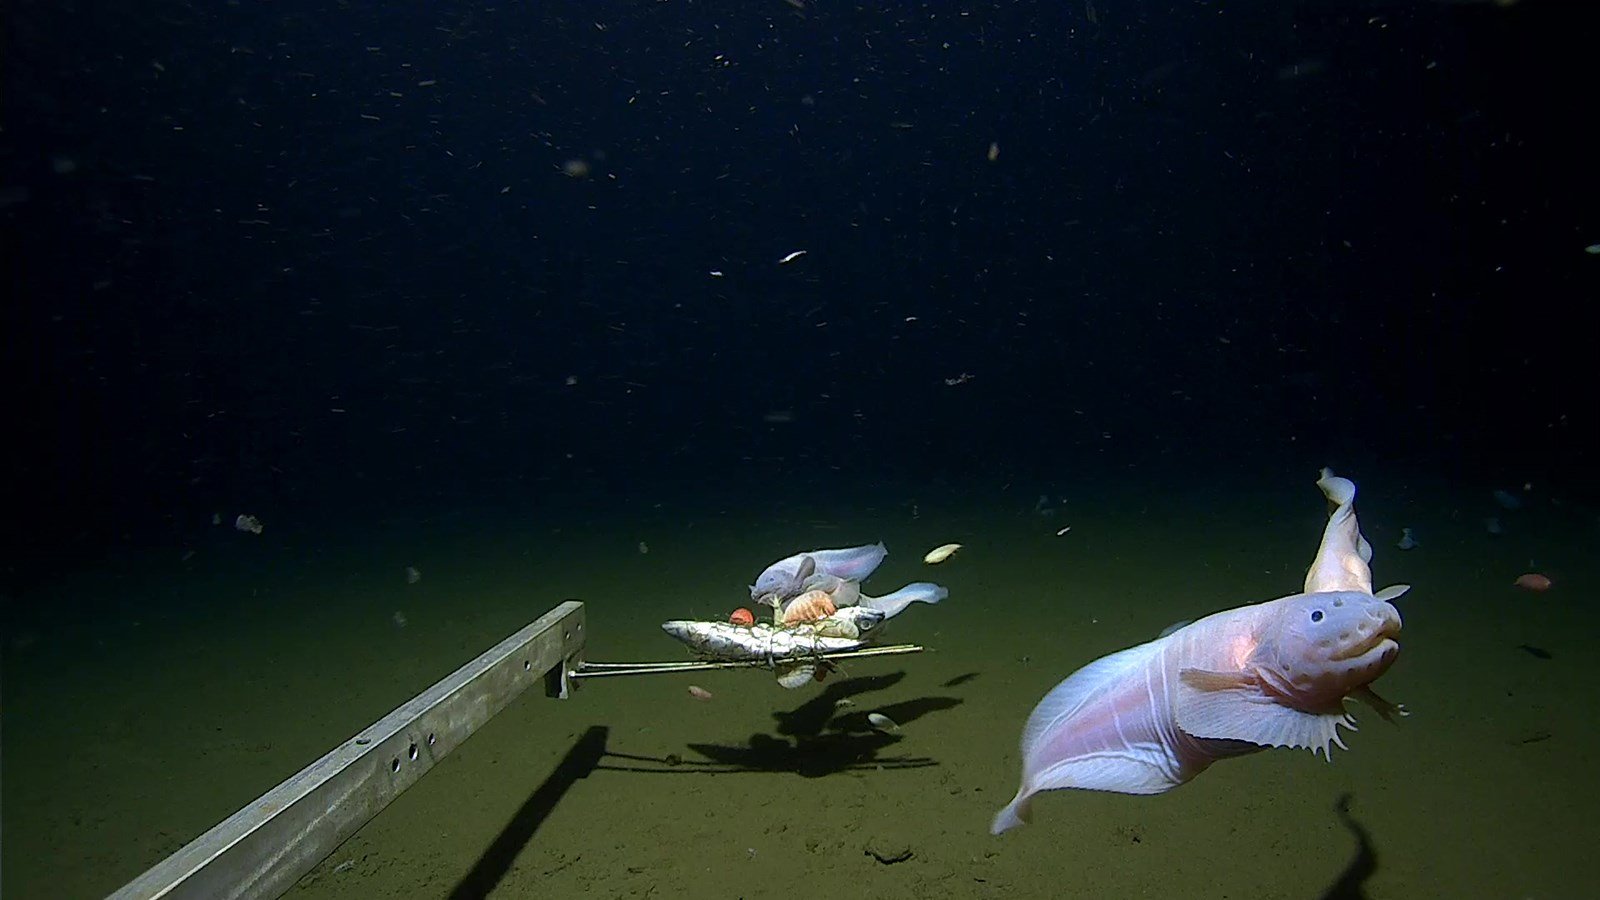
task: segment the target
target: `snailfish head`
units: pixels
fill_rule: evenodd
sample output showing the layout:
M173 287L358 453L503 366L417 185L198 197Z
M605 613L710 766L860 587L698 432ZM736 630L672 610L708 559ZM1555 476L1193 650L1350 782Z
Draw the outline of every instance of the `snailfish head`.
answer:
M1331 704L1380 677L1398 657L1401 617L1390 602L1359 591L1303 593L1283 599L1252 657L1260 674L1279 692L1308 706Z

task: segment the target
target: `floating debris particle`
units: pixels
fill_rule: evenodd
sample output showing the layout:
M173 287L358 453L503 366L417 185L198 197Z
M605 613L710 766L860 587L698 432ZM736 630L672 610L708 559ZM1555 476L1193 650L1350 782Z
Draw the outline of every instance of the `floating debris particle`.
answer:
M242 532L246 532L259 535L263 532L264 527L261 521L255 516L246 514L241 514L236 517L234 524L235 529Z
M419 583L422 578L421 572L416 567L408 566L404 568L405 579L407 584L412 585Z
M988 162L993 163L998 159L1000 152L1000 148L998 142L991 142L988 149L986 157Z
M649 554L649 548L646 542L640 541L638 544L638 552L641 554Z
M1539 592L1547 591L1552 585L1551 579L1540 573L1528 573L1520 576L1513 582L1514 586L1528 591Z
M1398 549L1403 550L1409 550L1414 549L1420 546L1414 535L1412 527L1403 527L1401 537L1397 544Z
M876 712L872 712L867 715L867 720L872 727L881 731L893 733L900 731L900 726L886 715Z
M963 546L958 543L948 543L935 548L927 553L924 557L925 564L939 564L946 560Z
M778 265L784 265L792 263L808 253L806 250L796 250L787 254L778 260Z

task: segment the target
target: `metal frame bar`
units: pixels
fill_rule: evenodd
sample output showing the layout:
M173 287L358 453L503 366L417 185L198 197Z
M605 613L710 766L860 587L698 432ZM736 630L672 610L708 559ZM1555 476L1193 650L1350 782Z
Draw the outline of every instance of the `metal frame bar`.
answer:
M584 605L567 600L371 725L194 840L110 896L112 900L150 900L154 898L272 898L284 892L486 722L532 685L544 683L548 692L566 697L570 674L581 667L586 637Z

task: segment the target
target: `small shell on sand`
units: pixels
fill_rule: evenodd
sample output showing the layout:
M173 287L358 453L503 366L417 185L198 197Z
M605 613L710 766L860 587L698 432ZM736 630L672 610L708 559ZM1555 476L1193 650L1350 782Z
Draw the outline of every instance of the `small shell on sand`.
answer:
M713 694L709 691L697 685L690 685L687 689L690 696L697 700L704 701L708 701L713 699Z
M930 551L925 555L924 560L925 564L936 564L941 563L947 559L963 546L958 543L949 543L940 546Z
M783 625L791 625L820 620L836 612L836 606L827 593L821 590L810 590L797 597L786 606L783 613Z
M1528 573L1520 576L1513 582L1514 586L1528 591L1541 592L1548 590L1552 585L1552 581L1546 575L1535 573Z

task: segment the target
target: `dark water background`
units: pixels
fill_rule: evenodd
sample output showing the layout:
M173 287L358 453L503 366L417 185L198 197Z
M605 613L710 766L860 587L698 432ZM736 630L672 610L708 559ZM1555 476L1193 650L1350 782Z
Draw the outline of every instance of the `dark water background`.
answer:
M1435 577L1480 568L1499 592L1529 562L1569 559L1566 602L1581 613L1600 489L1594 374L1600 140L1592 135L1596 14L1580 3L1303 2L923 3L13 3L6 10L0 200L9 299L2 305L9 390L4 534L6 836L38 850L3 860L7 894L91 897L112 887L542 609L545 599L639 604L606 620L615 635L685 609L714 616L765 562L803 547L889 538L906 578L923 546L1033 522L1038 494L1087 511L1151 580L1150 591L1203 582L1210 609L1290 591L1314 548L1319 506L1310 482L1328 463L1391 506L1392 517L1363 521L1390 559L1402 524L1448 532L1457 565L1439 561ZM79 720L132 742L163 691L205 681L209 696L169 705L161 721L208 728L204 710L233 709L273 686L173 647L250 647L275 665L306 665L371 700L309 725L266 766L241 773L227 755L259 752L250 719L211 753L240 778L177 812L161 795L77 798L118 824L115 838L27 785L82 783ZM960 739L1011 748L1015 724L1048 685L1096 655L1145 638L1189 608L1154 603L1105 642L1064 650L1035 680L986 683L1005 723L970 722ZM416 627L395 638L393 603L364 580L399 582L407 564L426 572L425 585L451 584L449 643L427 643ZM61 686L53 665L162 673L122 719L95 708L95 683ZM1286 549L1271 580L1199 572L1200 546L1226 557L1270 530ZM382 649L314 611L347 606L429 662L408 678L384 681ZM979 593L1066 590L1016 568L1041 550L993 541ZM1008 613L962 620L1006 659L1037 656L998 648L1036 612L989 596ZM1502 515L1516 547L1484 569L1481 518ZM204 742L146 751L145 766L180 771ZM1417 896L1442 862L1402 870L1387 896ZM1048 891L1046 870L992 874L1017 893ZM672 563L645 565L636 543L680 545ZM228 525L242 512L267 530L255 545ZM1526 509L1514 515L1490 499L1492 489L1517 491ZM1222 508L1209 535L1173 526ZM167 637L104 650L156 622ZM1129 603L1109 570L1082 576ZM1510 871L1536 873L1549 862L1532 849ZM579 881L572 887L626 894L629 883ZM653 633L616 650L664 653ZM933 878L923 891L958 896L965 889ZM1403 741L1372 754L1407 759ZM1015 777L996 762L991 790Z

